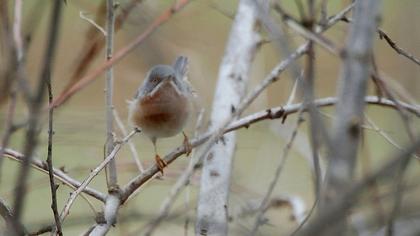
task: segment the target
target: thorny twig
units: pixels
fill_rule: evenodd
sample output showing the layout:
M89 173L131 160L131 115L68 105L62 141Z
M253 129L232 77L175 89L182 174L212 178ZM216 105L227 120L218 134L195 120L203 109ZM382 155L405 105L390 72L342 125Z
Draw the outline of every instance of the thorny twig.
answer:
M50 109L48 112L48 139L47 162L49 178L51 193L51 209L52 209L55 222L55 226L57 230L57 234L61 236L63 235L62 230L61 224L58 211L57 200L57 190L59 186L55 182L54 177L53 162L52 158L53 140L54 131L53 126L53 121L54 109ZM46 79L48 94L48 102L51 103L53 99L52 87L51 80L51 74L49 74L47 80Z
M224 129L225 133L241 128L247 128L254 123L268 119L278 119L297 112L302 105L302 103L295 104L292 104L288 106L267 109L242 118L234 122ZM153 165L133 179L122 188L122 202L125 202L135 190L151 179L156 174L160 172L156 165ZM385 107L396 108L396 104L390 100L373 96L365 96L365 102L369 104L382 106ZM169 165L180 156L186 152L184 146L180 146L172 151L163 158ZM337 98L331 97L314 100L313 104L318 107L322 107L335 105L337 101ZM190 141L193 148L203 144L211 135L210 133L206 133ZM401 102L405 109L406 109L420 118L420 105L411 105ZM303 111L307 111L306 107Z
M385 40L389 45L392 48L399 54L407 58L412 61L418 65L420 65L420 59L419 59L410 53L398 46L398 45L391 37L386 34L384 30L380 28L377 28L377 31L380 39L385 39ZM353 18L343 17L342 21L346 22L347 23L353 23Z
M404 56L414 62L418 65L420 65L420 59L417 58L413 55L403 49L396 44L396 42L391 39L382 29L378 28L378 32L380 39L385 39L388 44L399 54Z

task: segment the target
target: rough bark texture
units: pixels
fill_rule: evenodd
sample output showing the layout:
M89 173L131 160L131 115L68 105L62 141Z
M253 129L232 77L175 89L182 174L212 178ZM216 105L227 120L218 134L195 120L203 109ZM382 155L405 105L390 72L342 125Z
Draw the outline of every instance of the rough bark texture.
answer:
M255 31L257 20L257 13L251 0L241 0L233 23L225 53L219 69L219 75L213 105L211 119L211 128L217 127L232 115L245 93L252 61L260 40L259 34ZM199 195L197 215L196 234L207 235L227 235L228 197L230 183L232 164L236 142L236 137L234 132L229 134L224 135L222 139L213 146L204 162L201 180L201 187Z

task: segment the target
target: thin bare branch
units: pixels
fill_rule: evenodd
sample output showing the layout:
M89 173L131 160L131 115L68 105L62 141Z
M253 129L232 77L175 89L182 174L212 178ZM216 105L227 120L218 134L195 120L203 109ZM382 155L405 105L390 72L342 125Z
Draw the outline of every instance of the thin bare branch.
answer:
M265 214L268 204L275 187L276 186L286 161L288 154L292 147L295 138L298 132L298 128L303 121L302 115L303 107L302 105L300 112L298 116L297 122L295 127L288 142L284 148L282 154L280 158L280 161L277 167L274 175L265 194L257 212L257 214L255 222L251 231L252 236L257 234L259 226L262 224L264 214Z
M129 148L132 154L132 156L136 165L140 172L143 172L144 170L143 164L142 164L138 153L136 148L134 144L130 139L128 142L128 144ZM116 109L114 107L113 112L113 114L115 121L123 136L127 136L128 134L128 133L118 113Z
M79 62L71 76L70 81L67 85L66 88L70 87L82 76L92 63L94 59L99 53L104 46L105 42L103 35L99 34L99 32L96 27L91 27L86 34L86 38L85 43L82 48L80 55L78 57ZM126 21L131 12L136 9L137 5L143 2L143 0L132 0L120 8L120 14L116 17L115 24L115 32L118 32ZM99 7L99 13L96 15L95 20L92 19L93 22L98 22L98 18L102 20L98 23L100 24L102 23L103 13L106 3L107 2L103 1Z
M116 160L113 158L109 160L107 171L108 196L104 206L104 222L101 222L94 226L89 235L94 236L103 236L108 232L111 226L115 224L118 212L121 202L119 196L119 188L117 178ZM114 124L113 113L114 108L113 105L113 68L112 66L107 69L106 74L105 96L106 102L106 134L107 140L105 144L105 157L109 156L115 147L114 136L114 131L113 122ZM107 0L107 16L106 27L107 31L106 40L106 60L107 62L112 59L113 55L114 27L115 22L114 9L114 0Z
M65 185L73 189L77 189L81 184L80 182L72 178L62 171L58 169L53 168L54 177ZM4 149L0 147L0 151L4 151L4 156L16 161L21 162L25 159L23 154L11 149ZM48 174L48 167L46 163L34 157L31 161L31 165L36 169L44 173ZM106 195L94 189L88 187L83 190L84 193L93 197L103 202L105 202Z
M240 128L248 128L253 124L260 121L269 119L279 119L285 116L293 114L299 111L299 110L303 103L299 103L281 107L273 108L264 110L242 118L229 125L223 132L227 133ZM128 182L122 189L122 202L125 202L135 190L150 180L154 175L159 173L159 170L155 164ZM374 105L396 109L396 104L390 100L373 96L365 96L365 102ZM172 163L174 161L186 151L184 146L179 146L172 151L163 158L168 164ZM334 97L328 97L326 98L314 100L314 105L318 107L323 107L335 105L338 99ZM194 148L204 143L211 135L211 131L210 133L206 133L192 140L190 145ZM420 117L420 105L411 105L401 102L401 103L405 108L416 116ZM303 110L307 112L307 109Z
M98 175L101 170L109 163L109 161L113 159L121 148L123 144L124 144L132 137L137 133L137 130L133 130L132 132L121 141L117 143L111 153L105 159L105 160L100 163L89 175L82 183L74 192L72 192L63 209L60 214L61 221L62 223L68 214L70 209L77 197L88 185L93 179L94 177Z
M35 95L31 102L30 110L29 125L28 130L26 133L26 137L24 147L24 158L17 177L15 195L15 200L13 206L15 220L20 220L22 214L23 206L26 194L27 180L29 173L32 156L38 140L38 126L42 103L45 96L46 82L51 72L57 41L61 15L61 9L62 1L54 1L51 10L51 16L45 52L44 59Z
M10 97L8 102L8 106L3 128L3 131L1 139L1 147L7 147L9 144L10 139L13 133L16 129L14 127L14 117L16 109L16 105L17 95L15 90L10 92ZM4 149L0 149L0 172L1 175L1 170L3 158L1 158L2 157L4 153Z
M53 124L54 110L53 108L48 111L48 141L47 158L47 162L49 178L51 193L51 209L52 209L55 222L55 226L57 230L57 234L61 236L63 235L62 230L61 224L58 211L57 200L56 191L57 193L58 184L57 186L54 179L53 160L52 154L53 146L53 137L54 133ZM49 105L53 101L53 97L51 79L51 75L49 73L47 81L46 79L48 94L48 99Z
M325 131L325 127L322 122L319 116L316 108L313 103L313 101L315 98L315 77L316 73L315 68L315 60L316 56L315 53L314 40L309 38L309 43L308 52L306 56L306 62L305 77L303 83L302 89L304 93L304 102L308 105L309 111L309 116L310 120L309 125L310 132L309 137L311 148L313 164L314 174L314 186L316 198L319 199L321 190L322 176L320 163L319 150L322 144L322 135L327 138L327 144L329 144L329 138ZM316 20L315 13L315 2L312 0L308 0L309 12L307 20L304 19L306 22L307 31L313 34L316 34L315 29L315 24Z
M382 89L383 93L392 101L396 103L397 107L397 111L401 119L409 137L412 140L414 140L414 130L411 123L406 111L403 107L399 105L399 101L397 100L395 95L393 91L389 89L389 88L386 82L382 78L379 74L377 69L375 66L372 73L371 72L371 77L376 81L378 82L378 85L380 89ZM375 60L373 57L373 64L376 65Z
M188 185L191 177L192 170L194 169L196 161L198 157L197 154L196 149L194 149L189 163L186 169L181 177L177 181L170 190L169 194L164 201L161 206L158 216L153 219L150 224L148 224L144 231L143 235L151 235L152 233L162 221L168 217L170 209L173 204L184 187ZM201 109L198 115L196 127L196 136L201 127L204 113L204 109ZM186 229L188 226L189 218L187 218L185 225ZM186 201L187 209L189 203Z
M366 115L365 116L365 120L372 128L375 131L385 139L388 143L392 145L396 148L401 151L403 151L403 148L394 140L382 129L377 125L376 124L373 120ZM420 160L420 157L414 154L415 157Z
M399 54L407 58L418 65L420 65L420 59L413 55L409 52L398 46L397 42L394 41L391 37L386 34L384 30L380 28L377 28L377 31L381 40L384 39L392 49L393 49ZM353 19L349 18L343 18L342 20L345 22L349 23L353 23Z
M24 235L25 229L23 225L22 225L14 219L13 214L12 212L3 199L0 198L0 214L4 220L6 224L7 228L7 231L3 233L14 235Z
M113 85L114 77L113 72L113 68L111 65L106 71L105 95L106 111L106 138L104 158L110 154L113 149L114 143L114 135L113 102ZM107 15L106 28L107 32L106 41L106 53L105 57L106 62L112 59L113 55L114 29L115 16L114 15L114 0L107 0ZM117 178L117 174L115 158L108 163L107 174L107 180L108 190L118 187Z
M286 25L292 29L300 35L304 37L304 38L315 42L324 48L329 52L335 55L337 55L339 51L337 47L327 38L323 36L318 33L312 31L312 26L315 26L315 21L307 20L306 19L305 24L308 24L304 26L299 22L297 21L283 10L279 4L274 4L274 9L281 15L283 20L286 24Z
M388 44L399 54L402 55L412 61L418 65L420 65L420 59L419 59L410 53L406 51L397 45L397 43L390 38L382 29L378 28L378 32L380 37L380 39L385 39Z
M361 194L379 179L393 179L393 175L391 173L402 166L409 161L413 153L415 153L420 148L420 137L417 137L415 141L402 152L392 155L389 161L385 165L374 172L356 183L346 187L350 190L345 190L344 194L345 198L341 198L334 202L330 202L330 207L318 217L308 224L305 229L298 234L299 236L314 235L325 235L326 230L330 229L334 225L335 225L346 217L348 210L352 208L358 201Z
M123 59L127 55L131 52L139 45L149 36L158 29L161 25L165 23L175 14L181 10L191 1L188 0L180 0L156 18L146 30L125 47L117 51L112 58L101 65L90 73L86 75L81 78L74 84L69 87L60 93L58 97L53 102L52 106L58 106L65 102L69 98L77 92L92 82L100 75L105 71Z
M79 13L79 17L84 20L93 25L94 29L95 28L102 33L104 37L107 37L107 32L93 20L87 17L84 12L80 11Z
M21 61L23 57L23 43L21 35L22 17L22 10L23 4L22 0L17 0L15 1L14 12L13 31L13 36L15 43L17 54L17 61Z

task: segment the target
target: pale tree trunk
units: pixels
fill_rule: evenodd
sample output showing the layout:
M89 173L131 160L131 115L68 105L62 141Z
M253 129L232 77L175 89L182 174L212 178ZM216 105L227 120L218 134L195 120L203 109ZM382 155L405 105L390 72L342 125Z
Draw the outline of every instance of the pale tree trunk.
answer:
M332 141L328 157L329 162L327 170L326 185L320 204L320 208L321 212L327 211L332 202L347 197L342 195L352 183L358 147L360 139L361 126L363 123L364 100L371 67L371 60L373 47L373 43L379 18L379 12L380 1L374 0L360 0L356 2L355 11L355 20L350 29L349 37L345 49L342 54L343 60L343 66L341 78L339 82L338 95L339 99L336 108L336 117L333 130ZM346 223L343 221L338 224L331 225L330 230L328 235L338 235L344 232L349 232L346 228Z
M215 94L210 122L211 126L210 129L217 127L223 122L230 117L245 94L252 62L260 41L260 35L256 32L257 14L257 10L251 0L241 0L232 27L223 59L219 68L219 74ZM232 163L235 150L236 140L236 136L234 132L226 134L212 147L204 161L201 179L200 189L197 212L196 234L205 235L227 235L228 227L228 202Z

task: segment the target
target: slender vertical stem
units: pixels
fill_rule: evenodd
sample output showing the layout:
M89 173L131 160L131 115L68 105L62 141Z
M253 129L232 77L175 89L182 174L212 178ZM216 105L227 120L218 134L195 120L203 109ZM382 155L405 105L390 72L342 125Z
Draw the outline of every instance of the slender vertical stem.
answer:
M54 175L52 155L52 147L54 131L53 128L53 114L54 108L50 108L52 109L49 109L48 120L48 144L47 161L49 178L51 193L51 206L53 213L57 231L56 231L58 235L62 236L63 235L62 230L60 219L57 207L57 201L56 192L58 187L59 186L55 184ZM47 80L48 98L49 103L50 105L53 100L53 96L51 82L51 75L49 75Z
M27 179L29 175L30 165L33 153L38 142L39 124L42 103L45 96L46 82L51 72L58 36L59 27L61 16L61 11L62 1L54 1L51 14L50 23L43 64L35 95L31 99L30 107L29 108L30 112L24 147L24 158L17 177L16 184L14 207L13 206L15 220L19 221L21 217L26 193L27 183Z
M318 124L322 122L316 115L317 110L313 109L313 101L315 97L314 91L315 75L315 54L314 43L311 39L309 42L308 51L306 59L306 75L304 79L306 84L304 97L306 105L311 106L311 112L309 112L310 120L310 139L313 162L314 166L315 182L315 189L316 199L320 199L321 170L319 156L318 152L321 145L320 140L322 139L316 136L321 134L320 128L322 128ZM315 0L308 0L309 14L308 18L306 21L306 26L310 31L314 32L315 20Z
M23 44L21 35L22 9L22 4L23 6L22 0L16 0L15 3L14 13L13 32L13 36L15 43L17 54L17 58L19 62L22 59L23 55Z
M5 202L1 197L0 200L0 214L3 219L5 223L7 228L6 230L6 234L19 235L24 235L25 230L24 226L14 220L13 214L9 207L8 207Z
M107 234L111 226L115 224L118 212L121 202L119 192L119 187L117 181L117 173L115 159L113 158L108 162L107 175L108 193L104 208L104 216L105 222L95 225L89 235L96 236L102 236ZM105 157L108 158L108 157L118 145L115 145L113 134L113 106L112 102L113 92L113 68L111 65L106 72L106 129L107 139L105 149ZM114 0L107 0L107 16L106 29L107 33L106 38L106 59L107 61L111 60L113 52L114 26L115 19L114 12Z
M10 48L6 52L8 58L4 64L6 64L5 68L7 68L4 74L0 74L1 79L0 86L0 103L8 97L9 99L7 113L4 125L4 130L1 139L2 148L8 146L11 137L14 130L14 126L13 122L16 105L16 97L17 91L14 83L14 79L19 73L22 68L22 62L23 54L21 32L21 28L22 20L21 22L22 8L22 1L16 0L14 6L13 35L13 37L10 36L9 24L8 7L7 1L2 1L0 4L0 13L1 17L0 22L1 32L5 36L6 46ZM1 179L2 158L0 158L0 181ZM4 155L3 148L0 152L0 157Z
M105 157L108 156L113 149L114 145L113 128L113 102L112 104L113 96L113 67L109 67L106 72L106 91L105 89L106 95L105 94L106 104L106 136ZM107 33L106 38L106 60L109 61L112 57L113 52L114 28L114 23L115 19L114 14L114 0L107 0L107 18L106 29ZM107 170L107 178L108 190L117 186L117 179L116 166L115 159L110 161Z
M336 117L333 127L332 141L329 150L327 159L329 162L327 168L325 189L322 191L322 195L320 203L320 213L323 214L329 210L332 204L338 202L342 199L347 199L347 195L344 195L345 191L352 182L354 174L361 134L361 127L365 105L364 97L366 93L371 67L372 49L374 45L374 38L380 13L380 5L381 1L371 0L357 0L355 7L355 22L351 26L345 49L342 54L343 66L338 88L337 88L339 100L336 106ZM347 219L344 218L332 225L324 235L349 235Z
M271 197L275 187L277 184L281 173L285 165L286 159L292 147L294 141L297 135L300 124L303 122L302 114L303 116L304 106L301 106L295 127L287 143L283 149L281 156L280 161L277 167L273 178L271 181L262 201L258 209L257 216L254 225L250 234L252 236L257 235L258 229L261 224L262 224L264 215L266 211Z

